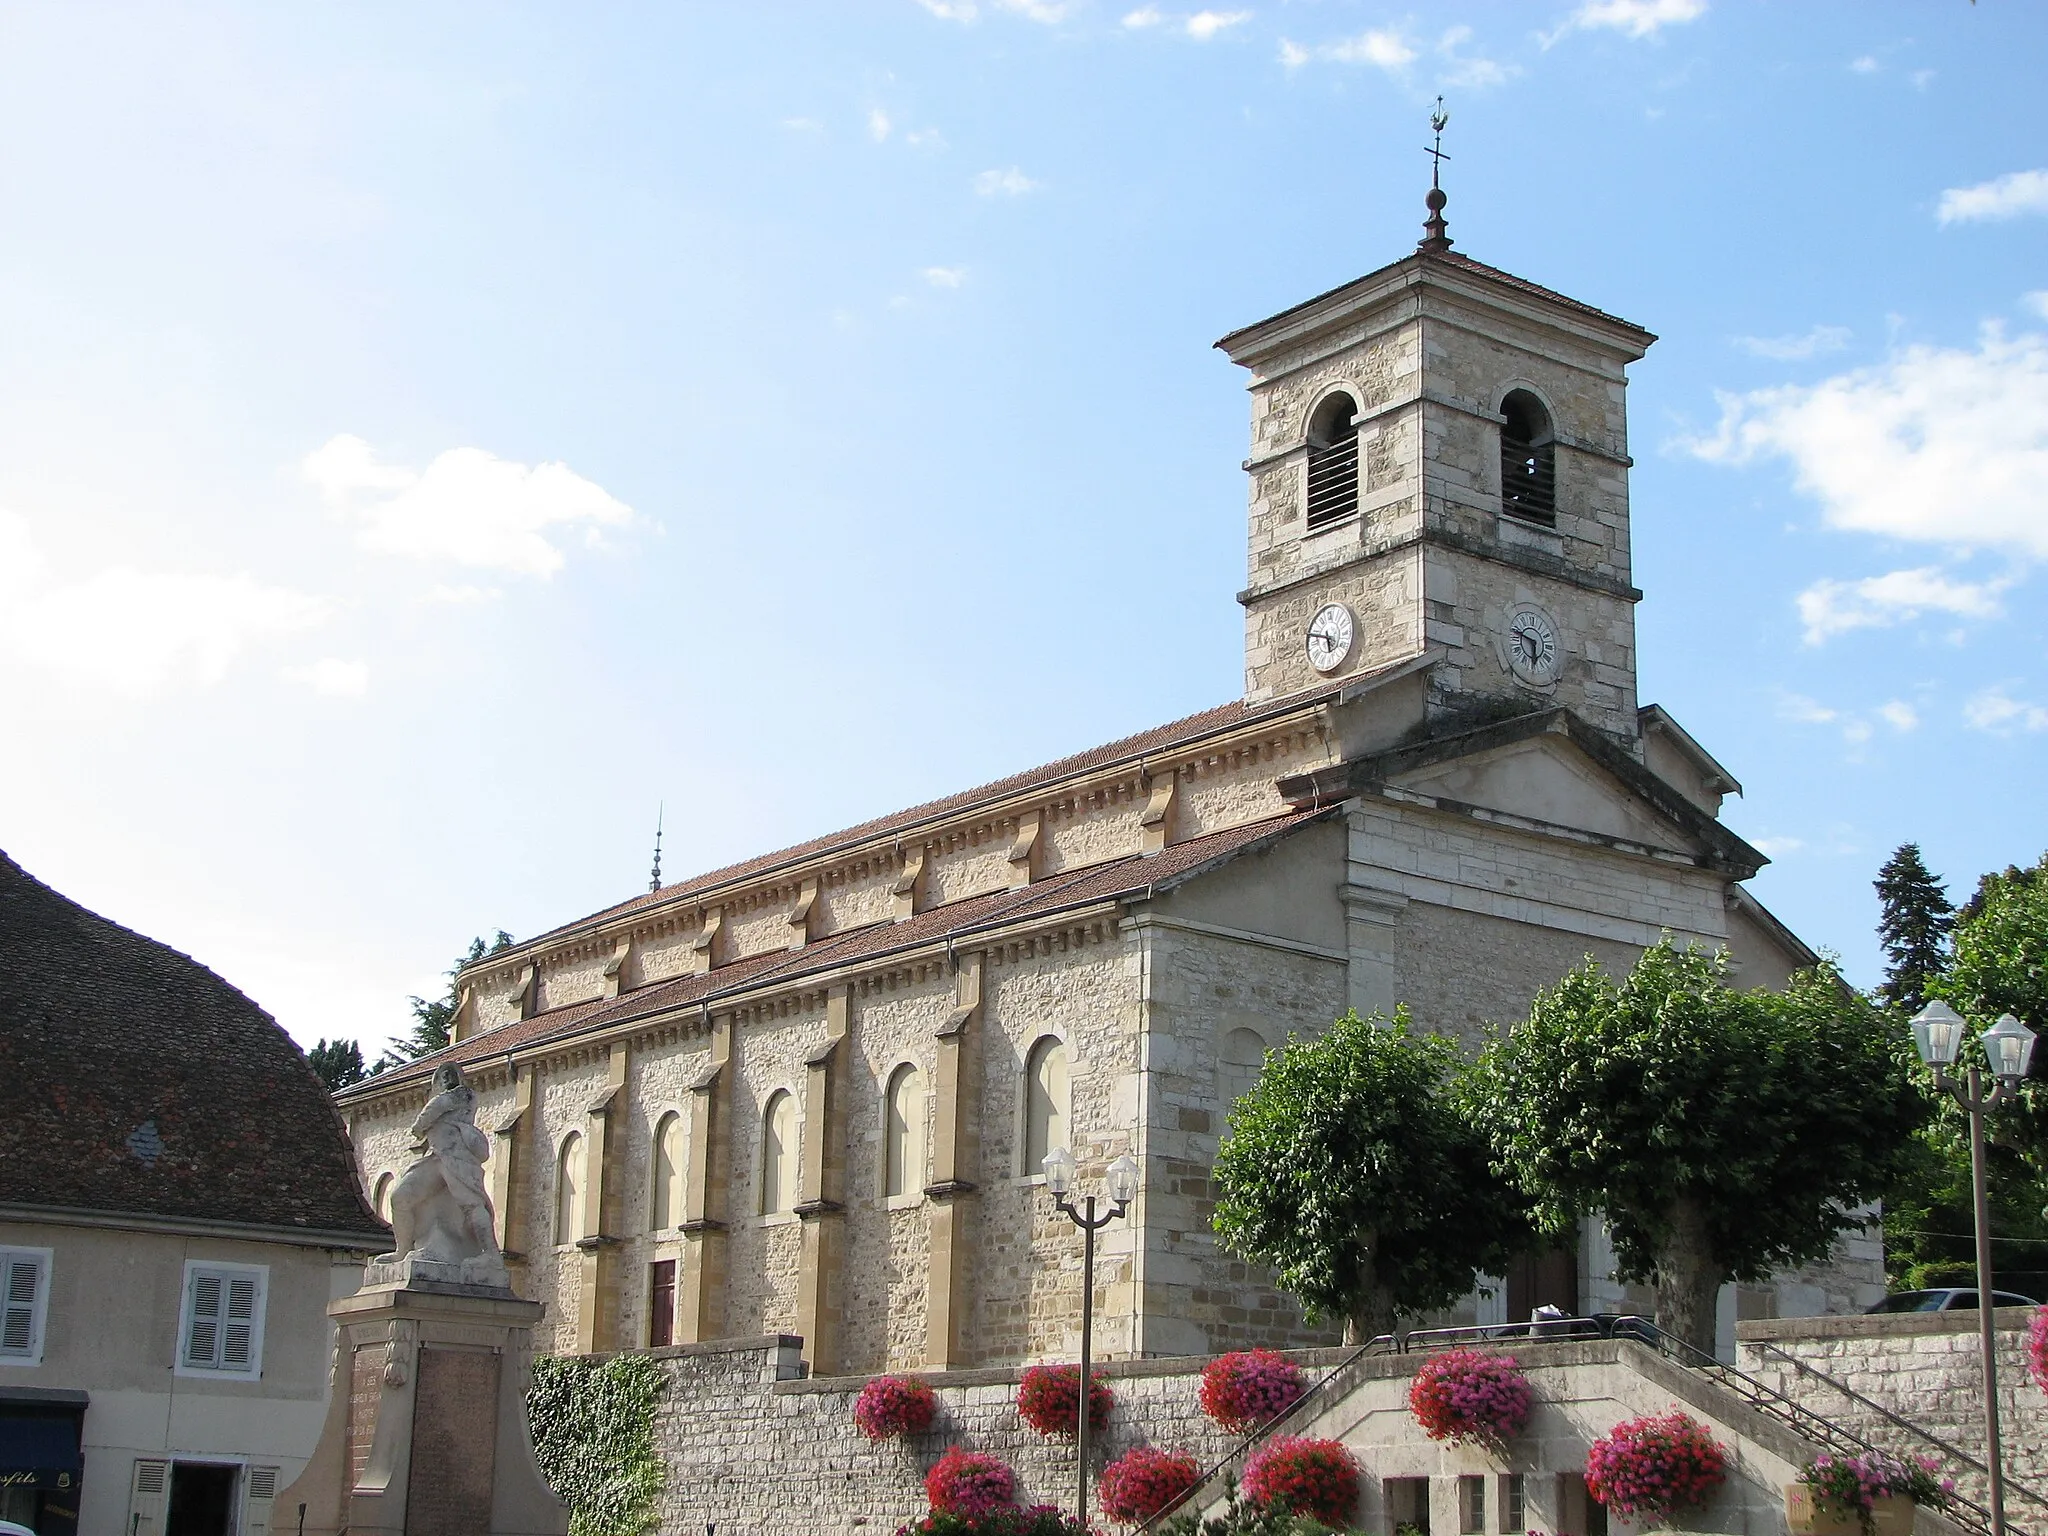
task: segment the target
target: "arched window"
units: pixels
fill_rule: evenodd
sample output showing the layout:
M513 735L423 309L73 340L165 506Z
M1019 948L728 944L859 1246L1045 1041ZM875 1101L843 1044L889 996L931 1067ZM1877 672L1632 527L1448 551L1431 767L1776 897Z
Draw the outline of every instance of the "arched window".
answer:
M792 1094L778 1090L770 1099L764 1112L760 1211L765 1215L790 1211L796 1203L797 1179L799 1157L796 1104Z
M1267 1043L1258 1032L1245 1026L1230 1029L1223 1039L1218 1067L1218 1090L1219 1108L1226 1119L1238 1098L1250 1090L1263 1068Z
M1514 390L1505 397L1500 408L1504 419L1501 431L1502 508L1507 515L1546 526L1556 526L1554 432L1548 411L1530 391Z
M925 1123L926 1095L924 1077L915 1065L903 1064L890 1076L886 1098L884 1137L884 1196L893 1197L917 1192L923 1186L925 1174Z
M1045 1156L1055 1148L1069 1147L1069 1093L1067 1056L1063 1043L1054 1037L1044 1037L1033 1046L1026 1063L1023 1150L1023 1174L1041 1174Z
M680 1114L672 1112L661 1116L653 1134L650 1225L653 1230L671 1230L682 1225L684 1200L684 1151L683 1122Z
M554 1236L556 1245L573 1243L582 1235L584 1182L582 1162L584 1141L580 1133L571 1132L562 1143L558 1157Z
M1358 506L1358 438L1354 420L1358 408L1350 395L1339 392L1326 397L1315 407L1308 430L1308 489L1306 524L1310 532L1354 515Z
M391 1202L392 1192L395 1182L395 1175L389 1171L378 1177L374 1185L373 1198L373 1207L377 1215L388 1223L391 1218Z

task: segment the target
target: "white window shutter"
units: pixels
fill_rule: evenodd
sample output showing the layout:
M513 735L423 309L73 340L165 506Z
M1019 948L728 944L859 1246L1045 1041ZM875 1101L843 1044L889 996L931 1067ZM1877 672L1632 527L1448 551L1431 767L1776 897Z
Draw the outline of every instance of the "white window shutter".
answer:
M185 1364L200 1367L217 1367L220 1363L220 1346L226 1288L221 1274L205 1271L194 1271L192 1278L192 1302L185 1351Z
M123 1536L162 1536L166 1519L170 1485L168 1460L138 1458L133 1465L129 1529Z
M270 1536L273 1504L280 1483L280 1469L275 1466L249 1466L246 1472L246 1489L244 1518L240 1536Z
M223 1331L220 1363L224 1370L247 1372L251 1368L253 1357L257 1286L254 1276L234 1275L227 1278L227 1303Z
M15 1251L5 1254L4 1274L0 1274L0 1356L30 1357L38 1353L35 1327L39 1297L43 1283L43 1264L38 1256Z

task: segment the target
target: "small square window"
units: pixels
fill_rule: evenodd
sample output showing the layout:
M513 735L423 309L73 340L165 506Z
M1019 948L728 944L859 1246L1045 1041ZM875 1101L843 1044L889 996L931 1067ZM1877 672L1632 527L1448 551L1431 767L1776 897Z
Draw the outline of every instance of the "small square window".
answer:
M255 1379L260 1377L264 1318L267 1296L267 1266L187 1262L178 1339L178 1374Z
M0 1248L0 1365L41 1365L52 1265L52 1250L43 1248Z

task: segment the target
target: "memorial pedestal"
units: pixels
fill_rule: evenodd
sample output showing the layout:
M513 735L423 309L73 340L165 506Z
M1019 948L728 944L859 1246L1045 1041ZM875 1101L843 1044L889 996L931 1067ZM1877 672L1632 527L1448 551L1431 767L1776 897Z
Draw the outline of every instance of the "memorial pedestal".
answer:
M408 1284L373 1286L329 1306L337 1331L329 1411L313 1457L297 1481L276 1497L274 1528L284 1536L519 1536L565 1536L569 1514L543 1480L535 1463L525 1403L531 1368L531 1330L542 1309L500 1287L442 1283L414 1278Z

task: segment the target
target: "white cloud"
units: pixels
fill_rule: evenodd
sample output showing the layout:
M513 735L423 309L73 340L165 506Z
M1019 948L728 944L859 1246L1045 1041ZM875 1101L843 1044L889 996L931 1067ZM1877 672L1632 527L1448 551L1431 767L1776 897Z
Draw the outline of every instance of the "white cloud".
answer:
M1521 72L1519 66L1503 65L1494 60L1485 58L1451 59L1442 77L1443 83L1463 89L1485 89L1500 85Z
M889 136L892 128L891 120L886 112L879 108L871 108L868 115L868 129L871 139L878 143L885 141Z
M1653 36L1665 26L1688 23L1697 19L1708 10L1707 0L1587 0L1571 16L1561 31L1573 29L1608 29L1622 31L1635 40Z
M976 194L984 197L1021 195L1037 188L1039 183L1025 175L1015 166L1005 169L992 169L978 173L973 179L972 186Z
M1787 836L1785 837L1754 837L1747 839L1751 845L1768 857L1776 859L1788 854L1802 850L1806 845L1802 838Z
M975 20L979 10L972 0L916 0L930 14L941 19L968 22Z
M1148 5L1124 15L1121 23L1125 28L1135 30L1151 28L1161 25L1166 19L1164 13L1156 6Z
M1314 56L1335 62L1351 64L1369 64L1390 71L1401 69L1416 60L1417 50L1396 29L1371 29L1356 36L1320 46Z
M1065 19L1074 7L1066 0L994 0L998 8L1024 17L1040 24L1055 24Z
M933 128L908 130L905 135L905 142L913 147L940 150L946 148L946 141L941 131Z
M1851 61L1849 67L1852 72L1864 74L1872 74L1878 72L1881 67L1880 62L1872 55L1862 55Z
M1942 193L1937 211L1939 222L1944 225L1956 222L2003 220L2024 214L2048 213L2048 169L2034 169L2005 174L1993 180L1966 187L1949 188Z
M1733 339L1733 344L1753 356L1786 361L1809 359L1817 355L1841 350L1854 335L1847 327L1816 325L1804 334L1770 338L1749 336L1740 336Z
M427 601L455 605L466 605L495 600L503 594L496 588L483 588L470 584L453 585L437 584L426 593Z
M2009 579L1978 583L1952 580L1934 567L1898 571L1854 581L1822 579L1799 594L1796 600L1808 644L1818 644L1836 635L1861 628L1886 627L1913 620L1927 610L1975 618L1995 618L2000 612L1999 595L2010 583Z
M2000 735L2007 735L2017 730L2036 732L2048 730L2048 708L2011 698L2004 685L1994 685L1972 696L1963 707L1964 718L1971 727Z
M1781 698L1778 711L1780 718L1794 723L1811 724L1824 724L1834 722L1841 718L1839 712L1808 697L1796 694L1786 694Z
M929 285L940 288L956 289L962 286L966 276L966 269L962 267L945 267L933 266L922 269L922 276Z
M1878 714L1897 731L1904 733L1918 728L1920 721L1918 713L1911 705L1899 700L1891 700L1879 707Z
M563 552L544 535L552 527L582 527L586 543L601 543L603 528L628 526L633 511L558 461L531 466L500 459L478 448L455 448L439 454L423 471L379 463L366 441L343 433L306 457L301 473L345 520L355 525L358 544L369 550L548 578L564 564Z
M1189 37L1197 41L1208 41L1222 32L1239 25L1250 19L1252 12L1243 10L1223 12L1212 10L1203 10L1190 15L1184 23L1184 30Z
M333 605L321 597L261 582L245 572L228 575L143 571L116 565L72 583L56 579L35 545L26 519L0 512L0 652L80 681L138 697L185 686L207 687L219 683L245 651L327 622Z
M1765 455L1789 459L1797 488L1820 503L1825 521L1833 527L1952 547L1996 546L2034 557L2048 557L2048 520L2040 513L2040 487L2048 483L2048 337L2031 333L2011 339L1989 325L1975 350L1915 346L1879 365L1842 374L1810 387L1783 386L1722 398L1723 417L1714 436L1686 444L1701 459L1740 466Z
M281 669L280 675L287 681L304 686L321 695L337 697L361 697L367 692L369 676L367 665L360 661L351 662L329 657L306 667L288 667Z
M795 132L817 133L823 131L823 124L818 120L806 117L790 117L782 120L782 125L785 129Z
M2048 319L2048 290L2035 290L2022 295L2022 303L2037 315L2044 319Z
M1280 40L1279 51L1279 62L1287 69L1296 69L1308 63L1313 56L1309 50L1284 37Z

